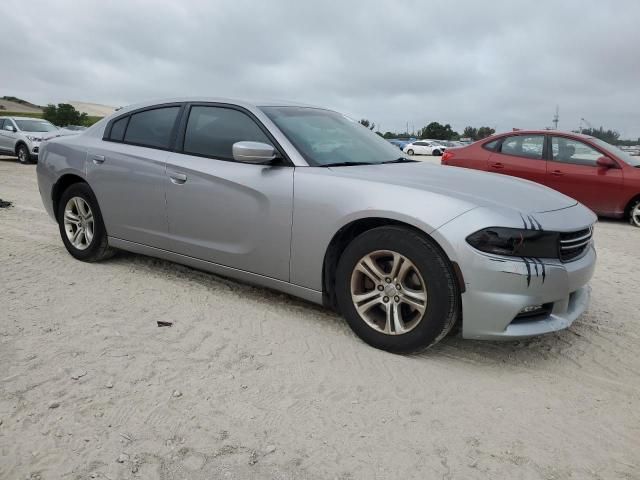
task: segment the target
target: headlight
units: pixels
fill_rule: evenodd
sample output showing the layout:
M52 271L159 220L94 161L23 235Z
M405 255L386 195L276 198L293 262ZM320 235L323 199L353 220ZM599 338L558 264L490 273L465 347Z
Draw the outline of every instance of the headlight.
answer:
M34 136L27 135L27 139L33 142L39 142L43 141L43 138Z
M500 255L522 257L551 258L558 258L558 233L535 230L525 230L512 228L498 227L489 227L469 235L466 239L469 244L480 251Z

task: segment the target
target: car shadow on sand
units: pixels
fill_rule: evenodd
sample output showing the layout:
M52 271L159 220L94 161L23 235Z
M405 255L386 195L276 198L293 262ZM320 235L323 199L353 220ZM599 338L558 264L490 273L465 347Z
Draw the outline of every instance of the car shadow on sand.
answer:
M580 318L571 328L557 332L522 340L512 341L479 341L462 339L459 327L437 344L422 352L404 356L417 361L430 361L435 358L446 358L481 367L494 366L504 366L531 367L563 358L573 361L580 356L585 343L591 343L589 324L581 325ZM197 284L213 291L222 289L232 292L245 299L274 308L299 313L301 320L325 324L330 322L352 340L352 348L372 348L359 339L348 327L345 320L337 313L330 309L274 290L242 283L214 274L164 260L123 251L119 252L107 262L148 270L154 274L165 276L170 279ZM390 354L380 351L381 356Z

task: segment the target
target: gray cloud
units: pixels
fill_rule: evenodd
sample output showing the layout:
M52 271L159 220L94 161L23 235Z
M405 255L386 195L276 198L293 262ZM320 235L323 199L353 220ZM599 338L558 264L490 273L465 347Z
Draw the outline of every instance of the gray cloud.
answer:
M635 0L605 2L568 0L536 2L416 1L308 2L284 1L166 1L138 0L86 1L4 0L3 5L3 47L0 51L0 95L15 95L37 103L79 100L121 105L154 98L190 95L225 96L256 99L277 98L329 106L358 118L370 118L386 130L403 130L406 121L417 128L432 120L451 124L459 131L467 125L488 125L499 129L549 127L556 104L560 104L560 128L575 129L582 116L595 125L618 129L624 137L640 137L640 27L640 3Z

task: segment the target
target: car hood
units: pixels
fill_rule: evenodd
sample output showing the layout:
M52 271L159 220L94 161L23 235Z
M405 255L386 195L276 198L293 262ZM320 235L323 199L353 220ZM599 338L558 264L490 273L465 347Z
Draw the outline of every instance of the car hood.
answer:
M529 181L503 175L455 167L443 166L422 162L393 164L334 167L330 169L337 175L355 177L365 180L423 190L465 201L479 207L489 207L512 208L521 212L540 213L568 208L577 204L575 200L547 187Z
M60 130L48 132L32 132L23 130L20 133L31 136L44 139L42 140L47 140L61 136L69 135L70 134L65 132L68 132Z

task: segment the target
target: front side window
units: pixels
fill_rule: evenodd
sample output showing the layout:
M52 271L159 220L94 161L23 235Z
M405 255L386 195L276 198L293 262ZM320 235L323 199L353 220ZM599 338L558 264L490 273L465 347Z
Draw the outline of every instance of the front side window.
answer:
M42 120L37 120L15 120L19 130L27 132L50 132L58 130L58 128L49 122Z
M354 165L375 164L399 161L399 151L380 136L356 122L336 112L321 109L306 107L261 107L262 111L271 119L301 154L310 166L324 166L340 164Z
M599 151L580 141L568 138L554 136L552 139L552 155L553 161L574 164L590 166L597 166L597 159L603 155Z
M234 109L209 106L192 106L190 112L186 129L183 149L184 153L229 160L233 160L232 147L234 143L242 141L250 141L271 144L267 136L249 116L242 112Z
M163 107L132 114L128 124L124 138L125 143L130 143L147 147L167 149L171 144L171 136L180 107L177 106L173 107Z
M534 159L543 159L544 141L544 135L521 135L519 136L508 137L502 142L501 149L501 153L508 155L516 156Z

